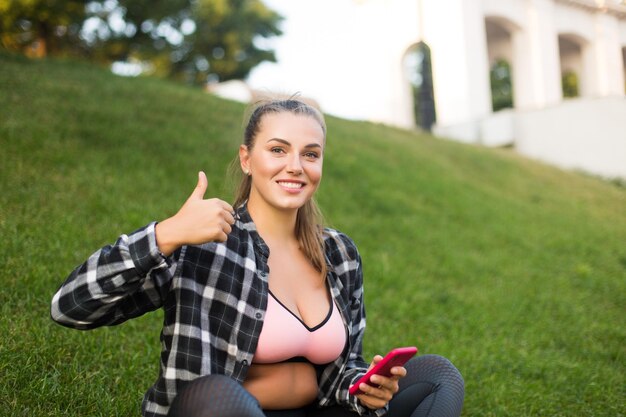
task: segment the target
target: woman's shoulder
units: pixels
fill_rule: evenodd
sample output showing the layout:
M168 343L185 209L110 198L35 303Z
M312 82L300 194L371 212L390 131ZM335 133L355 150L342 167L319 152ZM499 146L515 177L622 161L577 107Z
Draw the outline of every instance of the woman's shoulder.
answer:
M359 259L359 255L357 246L353 239L344 233L332 228L326 227L323 234L326 253L332 259L338 256L344 259L351 259L349 260Z

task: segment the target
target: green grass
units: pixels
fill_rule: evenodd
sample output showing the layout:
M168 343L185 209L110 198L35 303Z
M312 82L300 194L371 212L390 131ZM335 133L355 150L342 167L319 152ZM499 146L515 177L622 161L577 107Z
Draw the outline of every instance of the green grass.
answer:
M350 122L330 117L324 177L318 198L329 224L349 234L358 244L364 261L368 323L365 350L368 357L401 345L416 344L422 353L438 353L452 359L466 379L465 416L626 416L626 190L620 186L576 173L564 172L520 157L509 151L469 146L369 123ZM198 169L206 170L210 184L208 194L232 200L223 178L241 138L243 106L176 84L150 78L124 79L88 64L69 61L33 61L5 54L0 55L0 361L0 416L138 416L143 393L153 382L158 370L160 311L116 327L83 332L62 328L49 319L49 300L68 273L94 250L149 222L173 214L193 189Z

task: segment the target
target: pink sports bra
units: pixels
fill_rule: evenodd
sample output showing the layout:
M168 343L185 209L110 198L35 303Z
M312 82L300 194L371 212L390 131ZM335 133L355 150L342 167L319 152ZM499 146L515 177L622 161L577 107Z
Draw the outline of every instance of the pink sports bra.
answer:
M347 339L346 332L339 310L335 305L334 301L331 301L329 311L325 319L315 327L310 328L299 318L282 304L270 291L266 313L257 348L253 359L253 363L274 363L283 362L298 357L303 357L315 364L323 364L331 362L340 356L344 348Z

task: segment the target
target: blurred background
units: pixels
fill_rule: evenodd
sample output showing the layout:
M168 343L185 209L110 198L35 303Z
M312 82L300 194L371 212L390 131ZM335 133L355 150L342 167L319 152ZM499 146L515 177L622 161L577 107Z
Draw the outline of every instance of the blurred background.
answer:
M510 147L523 154L564 168L575 169L610 178L626 178L626 76L626 3L622 0L325 0L310 1L256 0L89 1L0 0L1 47L31 56L78 56L110 66L115 73L128 76L153 75L171 78L202 87L224 97L248 102L263 93L301 94L316 101L326 113L349 119L373 121L409 129L419 128L449 139L495 147Z
M327 115L328 139L324 157L324 180L316 196L327 222L355 240L363 260L368 318L364 357L388 351L392 346L417 345L421 354L436 353L451 359L464 375L467 391L464 416L626 416L626 112L625 87L626 5L616 0L195 0L0 0L0 316L0 416L85 417L138 415L144 393L158 375L162 310L113 326L82 333L56 325L49 317L50 299L71 270L96 250L126 233L175 213L194 187L198 170L205 170L210 184L206 195L232 201L228 170L240 144L246 103L269 93L300 95L318 104Z

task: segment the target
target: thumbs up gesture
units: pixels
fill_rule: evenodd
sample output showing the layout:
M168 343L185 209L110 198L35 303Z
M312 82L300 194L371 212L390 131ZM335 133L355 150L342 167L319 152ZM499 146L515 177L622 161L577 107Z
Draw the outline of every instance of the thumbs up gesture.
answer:
M197 185L187 200L175 215L157 224L156 229L156 237L159 250L167 257L181 246L189 244L201 244L209 242L224 242L231 231L231 226L235 221L233 215L234 211L231 205L226 202L216 198L204 199L204 195L206 191L208 182L205 173L199 172Z

